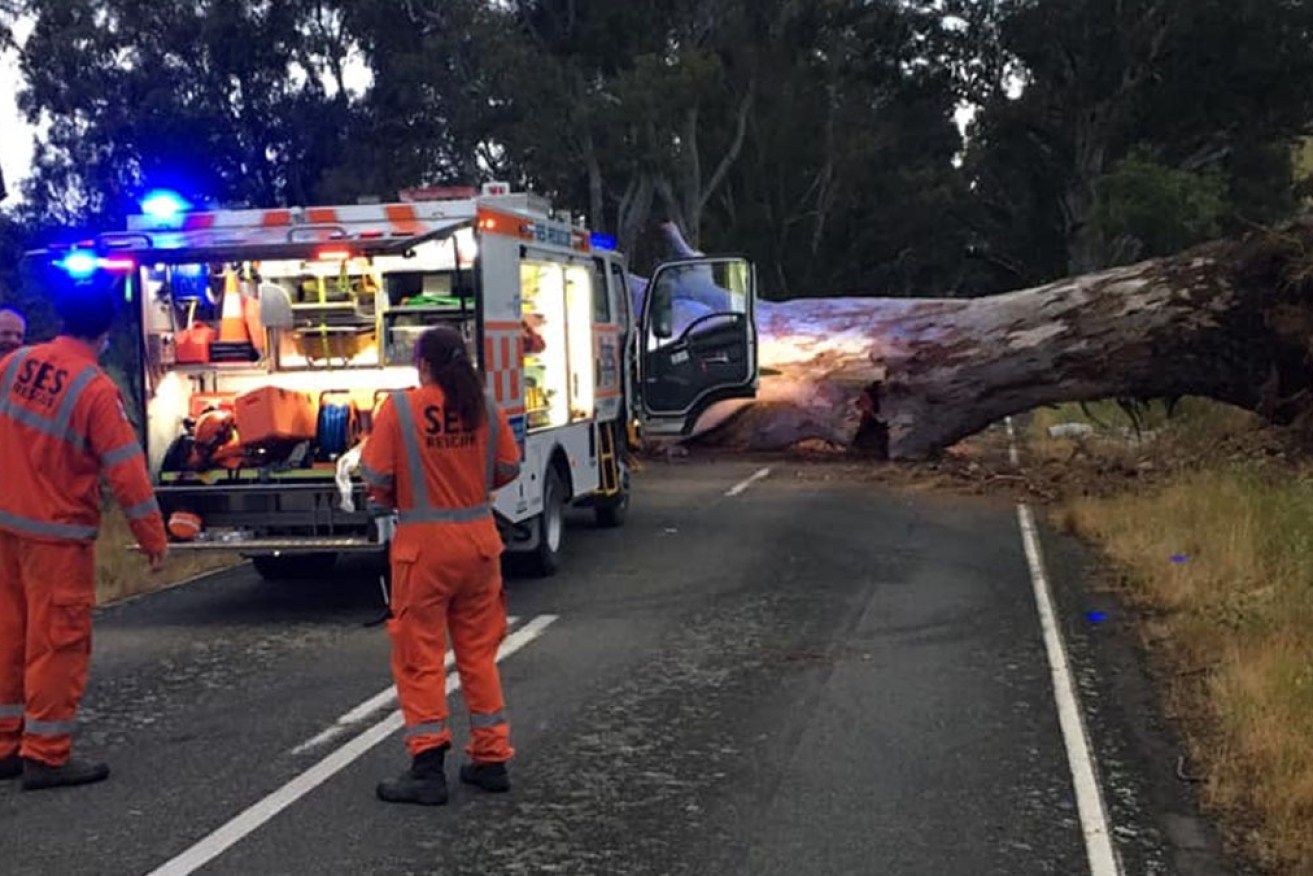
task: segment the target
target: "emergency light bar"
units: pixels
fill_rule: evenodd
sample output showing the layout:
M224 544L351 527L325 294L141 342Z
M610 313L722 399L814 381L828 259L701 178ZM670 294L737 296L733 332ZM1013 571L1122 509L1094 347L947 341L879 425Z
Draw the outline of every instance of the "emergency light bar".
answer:
M140 204L144 214L159 223L164 224L176 221L190 208L191 204L179 195L171 191L160 189L156 189L147 194Z
M84 250L72 250L61 260L54 263L75 279L85 279L91 276L99 269L115 273L126 273L135 269L136 264L133 259L121 257L102 257Z

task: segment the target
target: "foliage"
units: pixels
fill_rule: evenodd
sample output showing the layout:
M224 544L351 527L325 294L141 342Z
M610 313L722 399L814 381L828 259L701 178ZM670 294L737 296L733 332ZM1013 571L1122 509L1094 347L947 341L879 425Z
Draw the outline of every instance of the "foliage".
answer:
M130 210L145 187L168 184L195 201L268 205L309 201L324 170L338 157L354 112L338 76L333 95L320 75L337 75L349 47L332 23L337 12L316 0L251 4L230 0L197 3L178 0L32 0L28 6L37 23L20 56L27 87L20 94L20 106L30 119L50 122L36 156L36 172L26 194L50 216L65 222L89 218L112 222Z
M636 0L627 4L595 0L291 0L287 2L18 0L0 4L0 39L19 12L37 22L21 53L21 105L30 120L48 124L26 192L30 218L63 224L116 222L145 185L175 184L199 202L266 205L347 202L365 194L390 199L403 186L500 178L537 189L619 239L640 271L663 253L657 223L673 220L696 246L751 254L769 295L975 295L1021 286L1180 246L1286 215L1297 205L1292 146L1313 118L1313 8L1296 0L943 0ZM369 86L357 96L345 88L353 60L368 67ZM964 100L976 109L965 145L953 119Z
M1313 6L1294 0L1128 0L1114 4L1093 0L1053 3L1040 0L1001 0L980 4L957 3L995 60L985 68L993 75L970 82L981 105L967 166L985 209L986 224L981 230L994 256L1020 279L1036 282L1101 267L1116 249L1102 235L1100 198L1110 188L1103 178L1137 146L1151 147L1164 165L1193 173L1214 170L1226 180L1228 206L1220 225L1228 233L1256 221L1270 221L1293 208L1289 145L1313 120L1313 40Z
M1094 221L1099 225L1099 236L1111 249L1099 259L1107 264L1118 264L1174 253L1220 234L1228 206L1227 180L1217 167L1195 173L1167 165L1144 149L1135 149L1098 181L1099 193Z

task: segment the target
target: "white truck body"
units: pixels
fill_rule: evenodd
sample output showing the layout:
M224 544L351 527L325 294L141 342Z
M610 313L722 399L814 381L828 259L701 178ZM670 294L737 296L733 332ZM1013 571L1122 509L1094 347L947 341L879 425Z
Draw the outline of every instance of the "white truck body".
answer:
M660 266L653 276L643 314L635 318L624 256L535 196L490 183L479 190L441 192L432 200L295 209L213 211L131 216L126 231L102 234L80 254L118 277L123 293L139 307L142 347L140 376L146 451L165 515L192 512L204 523L201 535L174 544L180 550L235 550L258 559L381 550L389 535L386 521L368 515L360 478L342 458L352 448L329 428L328 409L349 408L349 439L384 393L418 384L410 346L424 327L446 321L464 331L492 398L506 411L523 454L521 476L495 493L495 512L510 551L533 552L550 573L561 544L560 504L595 505L600 519L621 520L629 491L622 451L636 423L657 432L686 432L705 407L718 399L753 396L757 379L752 266L738 257L698 259ZM274 390L303 394L314 401L318 431L226 464L196 460L197 421L250 392ZM726 296L724 306L676 338L671 321L681 281L708 281ZM196 358L197 312L228 336L210 341L208 358ZM240 311L247 344L235 342ZM565 495L546 496L553 476Z

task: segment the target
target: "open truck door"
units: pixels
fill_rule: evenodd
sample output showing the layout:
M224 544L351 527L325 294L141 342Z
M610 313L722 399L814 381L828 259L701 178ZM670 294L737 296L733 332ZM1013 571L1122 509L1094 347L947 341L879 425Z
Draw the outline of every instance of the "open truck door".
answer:
M651 276L643 301L638 347L639 406L645 431L657 435L689 435L703 412L712 404L730 399L755 398L758 379L758 358L755 313L756 279L754 266L746 259L735 257L702 257L662 263Z

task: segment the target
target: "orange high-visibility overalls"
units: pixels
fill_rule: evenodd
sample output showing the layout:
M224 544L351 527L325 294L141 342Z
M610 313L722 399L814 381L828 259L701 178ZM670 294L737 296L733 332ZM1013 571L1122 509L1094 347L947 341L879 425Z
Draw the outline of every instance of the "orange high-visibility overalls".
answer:
M467 752L477 763L505 762L513 755L495 654L508 629L500 566L503 545L491 512L491 491L517 478L521 455L504 412L490 401L484 424L471 431L454 411L445 410L442 388L431 386L393 393L379 408L372 432L362 452L361 471L373 502L398 511L398 524L391 548L391 611L392 669L406 724L406 745L412 755L450 743L444 660L448 627L470 719L471 739Z
M0 492L0 759L20 751L21 756L59 767L69 759L76 712L87 681L95 590L94 541L97 535L101 508L100 476L104 473L118 502L124 509L140 546L149 553L163 553L167 538L140 446L115 384L98 366L91 346L66 336L50 342L19 350L0 361L0 464L5 483Z

